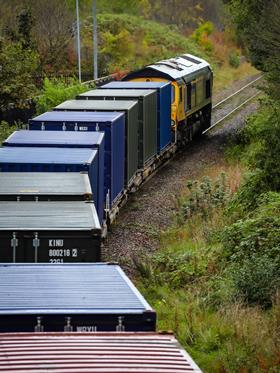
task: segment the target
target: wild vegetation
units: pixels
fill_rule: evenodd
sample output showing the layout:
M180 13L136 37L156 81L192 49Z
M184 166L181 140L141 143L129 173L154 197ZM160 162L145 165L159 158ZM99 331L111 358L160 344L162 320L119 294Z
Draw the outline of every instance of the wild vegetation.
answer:
M127 0L107 1L98 1L99 47L99 67L102 74L133 69L150 62L184 52L189 52L207 58L214 65L216 90L222 88L232 80L254 71L246 64L241 64L241 53L247 53L256 67L266 72L268 87L259 112L250 118L244 130L238 135L237 143L228 150L227 160L218 167L205 171L200 180L186 180L186 187L179 199L173 227L161 235L161 249L152 256L135 259L138 286L158 313L159 329L172 330L205 372L277 372L279 368L280 316L279 280L280 256L280 196L279 142L280 134L279 84L279 28L280 12L277 0L267 2L234 0L229 2L235 25L216 9L221 9L220 1L172 0ZM40 79L56 73L76 75L76 59L74 43L75 2L71 0L27 1L12 0L8 2L2 0L0 10L1 37L0 42L0 107L5 109L11 102L20 107L24 98L41 94L37 104L38 113L48 110L53 106L85 90L76 80L70 80L71 89L61 80ZM81 7L83 44L82 55L83 68L91 72L92 40L91 0L80 1ZM1 122L1 142L13 129L7 123Z
M278 42L279 36L276 27L279 23L280 8L277 1L271 0L269 6L256 0L248 2L233 0L230 5L238 30L238 38L244 45L255 66L266 72L268 82L258 112L249 118L245 127L237 136L236 143L228 148L225 161L215 168L204 171L200 180L186 180L186 187L178 201L178 205L173 227L161 235L161 249L151 256L135 260L138 276L138 283L145 295L159 313L159 329L173 329L180 341L192 354L205 372L278 372L280 365L279 351L280 339L280 300L279 296L280 282L280 167L280 153L279 70L278 60L274 62L276 50L280 51ZM261 24L267 28L257 28L256 24Z

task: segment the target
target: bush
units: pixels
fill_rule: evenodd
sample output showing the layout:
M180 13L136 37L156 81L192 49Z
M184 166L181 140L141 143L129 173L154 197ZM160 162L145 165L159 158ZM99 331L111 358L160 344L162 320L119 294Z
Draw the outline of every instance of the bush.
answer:
M272 261L268 255L257 256L257 255L245 260L244 260L242 265L238 264L234 265L231 269L231 274L236 290L237 296L240 297L249 304L256 304L267 308L272 305L272 300L280 286L280 272L279 261ZM278 248L278 255L280 258L280 245Z
M212 52L214 48L212 42L209 38L209 36L213 33L214 29L214 26L212 22L209 21L202 24L196 29L192 35L192 37L196 42L199 45L207 52Z
M229 56L229 62L230 66L234 68L238 68L240 65L240 56L236 51L232 51Z
M47 78L45 78L43 86L43 92L38 98L36 102L36 108L37 114L40 114L53 109L53 108L64 101L69 99L73 99L79 94L84 92L88 90L88 89L85 85L81 85L74 77L67 86L64 81L65 80L55 79L50 80Z
M277 248L280 244L280 194L276 193L270 193L262 197L260 205L253 214L247 218L239 221L224 229L222 236L222 242L225 248L228 258L234 261L238 261L250 257L255 254L259 254L261 255L267 253L269 256L274 257L280 255L279 253ZM275 248L277 252L273 252ZM280 256L278 258L280 261Z
M242 134L244 141L248 144L246 153L249 166L252 168L261 170L269 188L272 190L276 191L280 190L280 170L279 166L280 156L280 108L279 104L270 100L263 101L263 108L255 115L250 118Z
M224 207L227 202L228 202L230 194L230 190L225 173L221 173L217 179L213 181L209 177L205 176L201 182L191 180L187 182L187 187L189 191L189 194L182 204L181 211L182 215L185 221L194 214L198 214L206 220L210 217L212 213L215 208Z
M246 177L233 202L231 207L235 207L240 208L244 211L248 211L255 208L258 197L262 194L270 190L275 191L280 191L280 169L279 165L280 159L280 107L277 103L267 99L262 99L262 108L254 115L247 120L247 124L238 136L238 144L231 153L238 153L238 158L252 170Z
M236 293L249 303L258 304L266 307L271 305L271 297L276 291L280 284L279 280L280 276L280 193L267 193L257 200L258 208L249 217L239 221L224 229L221 236L226 258L232 265L229 272L232 278L236 288Z

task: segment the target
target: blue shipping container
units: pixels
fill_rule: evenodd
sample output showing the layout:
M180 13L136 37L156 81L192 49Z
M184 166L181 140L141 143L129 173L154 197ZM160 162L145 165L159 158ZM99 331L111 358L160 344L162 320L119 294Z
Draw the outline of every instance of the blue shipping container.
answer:
M83 148L98 149L98 184L97 197L93 196L99 201L98 212L101 212L104 208L104 156L104 133L99 132L83 133L85 132L45 131L32 131L23 130L19 131L16 131L12 134L4 141L3 145L13 147L45 147L68 148ZM100 184L102 188L99 188Z
M109 203L110 209L118 197L122 194L124 187L125 150L125 117L123 113L111 112L79 112L55 111L48 112L29 120L29 130L79 131L77 132L101 131L105 131L105 157L104 190L104 200L109 192Z
M93 192L94 202L101 223L103 220L103 200L99 201L98 198L98 189L101 190L102 186L98 177L99 172L98 151L89 149L49 148L16 147L15 147L2 147L0 150L0 172L81 172L83 171L88 173Z
M42 317L42 323L45 331L65 331L66 317L71 323L73 331L98 331L96 332L121 330L130 331L141 331L150 332L156 330L156 313L147 302L118 265L102 263L81 264L38 264L0 264L0 333L14 331L19 332L34 331L34 327L37 323L37 317Z
M153 89L157 91L157 121L158 131L157 136L158 152L160 152L167 146L171 143L172 136L171 125L171 83L161 82L132 82L119 81L115 82L110 82L98 88L103 89Z

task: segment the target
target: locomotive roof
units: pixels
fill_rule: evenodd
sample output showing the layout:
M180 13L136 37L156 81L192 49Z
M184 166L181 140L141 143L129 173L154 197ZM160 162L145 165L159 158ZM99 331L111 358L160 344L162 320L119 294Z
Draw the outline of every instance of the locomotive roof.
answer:
M183 54L183 55L173 58L166 60L162 60L151 65L147 66L141 70L132 73L127 75L124 80L138 77L141 73L145 73L149 71L155 71L159 72L161 76L171 80L178 80L182 79L189 82L191 76L192 76L200 71L212 71L208 62L202 59L192 55L188 54Z

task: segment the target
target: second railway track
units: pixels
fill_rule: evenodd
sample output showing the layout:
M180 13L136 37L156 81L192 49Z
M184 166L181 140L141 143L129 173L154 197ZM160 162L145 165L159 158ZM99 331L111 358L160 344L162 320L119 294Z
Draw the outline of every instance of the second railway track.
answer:
M225 98L215 104L212 109L212 120L211 127L204 131L204 134L208 132L215 127L221 123L237 111L246 105L258 96L262 92L258 89L258 85L262 81L263 75L256 77L248 83L244 85L233 93L229 95Z

